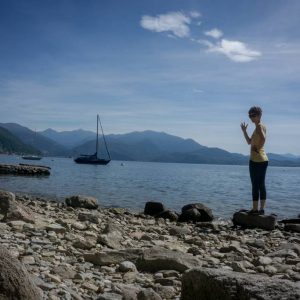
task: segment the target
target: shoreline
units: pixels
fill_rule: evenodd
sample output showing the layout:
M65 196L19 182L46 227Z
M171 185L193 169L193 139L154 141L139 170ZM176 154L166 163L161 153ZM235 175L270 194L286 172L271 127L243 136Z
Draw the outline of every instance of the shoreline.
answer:
M34 282L43 292L46 298L52 300L62 299L61 296L78 299L136 299L139 293L151 293L159 296L155 299L180 299L182 288L181 279L185 270L195 267L207 268L236 274L243 273L253 276L257 274L276 280L283 280L300 285L300 233L286 232L281 225L272 231L233 228L229 221L217 221L198 223L178 223L131 212L121 208L100 208L95 209L75 208L60 202L16 194L15 204L30 213L30 220L1 220L1 245L7 248L12 255L25 265L29 274L34 277ZM126 298L129 294L134 298Z

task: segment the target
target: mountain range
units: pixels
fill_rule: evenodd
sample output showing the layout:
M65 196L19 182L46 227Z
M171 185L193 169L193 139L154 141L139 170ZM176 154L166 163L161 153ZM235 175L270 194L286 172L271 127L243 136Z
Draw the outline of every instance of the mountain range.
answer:
M209 164L220 164L243 165L248 164L249 157L238 153L231 153L222 149L203 146L191 139L185 139L162 132L149 131L133 132L125 134L111 134L106 136L106 140L113 160L143 161L156 162L200 163ZM35 154L40 152L45 156L51 156L74 157L80 154L90 154L95 153L96 133L79 129L80 130L58 132L52 129L48 129L44 131L38 132L33 131L16 123L0 123L0 152L5 153L30 153ZM300 166L300 157L290 154L282 155L278 154L268 153L270 165L281 166ZM6 149L3 145L9 133L10 141L15 140L19 146L14 149ZM104 145L103 138L99 136L99 154L102 158L107 156Z

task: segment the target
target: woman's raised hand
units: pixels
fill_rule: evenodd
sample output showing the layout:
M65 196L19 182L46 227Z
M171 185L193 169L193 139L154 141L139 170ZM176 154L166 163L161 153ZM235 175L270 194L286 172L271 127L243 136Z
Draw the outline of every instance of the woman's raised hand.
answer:
M240 125L243 132L246 132L248 126L249 125L244 122L242 122L241 125Z

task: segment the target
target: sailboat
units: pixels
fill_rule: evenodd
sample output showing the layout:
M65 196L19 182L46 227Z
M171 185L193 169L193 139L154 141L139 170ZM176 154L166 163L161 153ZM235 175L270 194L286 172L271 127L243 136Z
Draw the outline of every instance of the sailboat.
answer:
M90 155L81 155L78 157L73 160L77 163L84 164L107 165L111 160L110 154L108 150L106 141L103 130L99 115L97 115L97 128L96 147L96 151L94 154ZM108 155L108 159L98 158L98 128L99 122L102 132L102 134L106 150L106 151Z

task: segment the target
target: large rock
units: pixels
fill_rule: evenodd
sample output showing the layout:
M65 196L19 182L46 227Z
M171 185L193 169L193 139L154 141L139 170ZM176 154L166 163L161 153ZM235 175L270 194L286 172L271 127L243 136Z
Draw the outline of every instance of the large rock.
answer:
M299 299L300 291L299 285L286 280L271 278L261 275L256 275L217 269L195 268L189 270L183 274L182 281L182 289L181 300L235 300L239 299L243 300L258 299L262 300L277 299L286 299L293 300Z
M175 270L181 272L183 272L188 269L197 266L201 266L201 261L189 254L178 251L175 251L163 248L157 247L153 247L155 248L145 249L142 254L136 262L136 266L139 271L154 272L161 270Z
M177 213L170 210L166 210L160 213L155 216L157 218L169 219L171 221L177 221L178 219L178 215Z
M37 300L42 299L42 294L40 290L36 287L33 281L30 277L25 268L15 257L11 256L9 252L2 246L0 246L0 300Z
M12 221L18 221L20 220L29 223L35 223L34 216L31 210L20 203L16 201L15 196L13 193L2 190L0 190L0 213L5 215L4 216L3 221L7 222Z
M114 224L108 223L102 232L102 233L98 238L98 242L110 248L115 249L120 249L124 248L121 243L121 242L123 239L123 234L121 228Z
M151 201L153 202L148 202L145 204L144 213L145 215L156 216L156 215L161 213L165 211L166 209L164 205L162 203L158 202L155 202Z
M98 203L96 198L92 197L79 195L74 195L76 196L72 196L65 199L67 206L70 206L76 208L82 208L93 209L97 209L98 207Z
M267 230L274 230L275 228L277 217L274 215L259 215L249 214L245 211L242 211L234 213L233 218L232 220L234 225L238 225L247 228L259 228Z
M98 252L88 253L84 254L84 260L100 266L108 266L114 264L119 264L124 261L126 260L130 261L135 262L142 253L142 249L129 248L125 250L98 251L100 252Z
M284 229L285 231L289 231L296 232L300 233L300 224L285 224Z
M214 218L211 209L201 203L195 203L193 204L189 204L182 207L182 212L179 218L179 221L183 221L202 222L209 222L213 220Z

